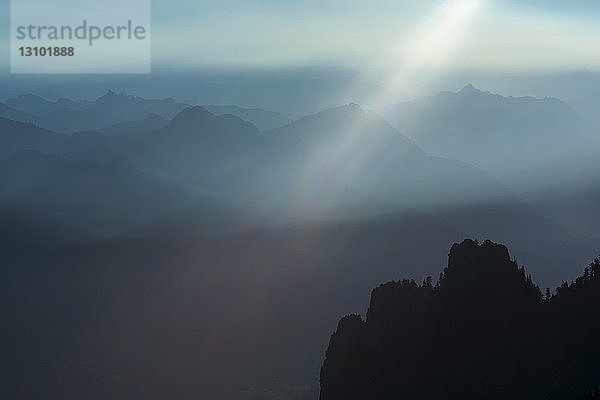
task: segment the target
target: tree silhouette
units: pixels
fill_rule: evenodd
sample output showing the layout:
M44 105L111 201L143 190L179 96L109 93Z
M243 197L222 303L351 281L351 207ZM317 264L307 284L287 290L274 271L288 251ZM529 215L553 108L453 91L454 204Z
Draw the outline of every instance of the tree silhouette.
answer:
M529 274L510 257L506 247L487 241L482 243L467 240L452 246L446 267L435 284L427 277L420 286L412 280L389 282L373 290L365 322L356 314L339 326L330 343L321 374L321 400L364 399L383 400L405 398L433 400L442 397L470 399L554 399L576 398L597 379L597 360L600 356L600 344L594 334L600 330L600 261L596 258L572 284L564 281L554 295L547 288L544 296ZM600 400L600 391L597 387L588 393L587 400ZM347 354L344 349L356 349Z

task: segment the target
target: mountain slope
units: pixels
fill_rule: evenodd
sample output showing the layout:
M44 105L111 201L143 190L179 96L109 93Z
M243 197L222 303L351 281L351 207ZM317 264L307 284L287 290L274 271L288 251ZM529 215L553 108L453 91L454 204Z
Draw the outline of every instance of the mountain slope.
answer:
M126 228L166 214L189 203L195 198L185 191L172 184L166 184L144 175L127 165L117 164L102 166L89 161L75 161L53 156L34 150L21 150L0 161L0 208L5 212L39 217L44 220L55 221L59 224L64 224L96 234L114 234Z
M146 118L153 113L167 119L171 118L179 112L188 106L177 102L172 99L145 99L122 93L118 94L109 90L105 95L100 97L84 109L61 108L48 115L39 118L40 125L59 131L71 132L100 129L109 125L123 122L141 120Z
M322 208L324 216L336 208L352 208L370 202L378 204L395 201L388 195L401 185L405 176L404 167L423 158L424 154L416 145L375 114L363 111L358 105L349 105L323 111L300 119L290 124L267 133L270 139L270 146L263 170L267 172L267 178L273 182L265 191L264 201L289 206L288 211L301 214ZM387 187L391 180L397 181L393 186Z
M81 131L99 130L108 126L124 122L144 120L152 114L156 114L165 119L170 119L189 105L176 102L172 99L146 99L122 93L118 94L110 90L105 94L92 102L61 99L55 102L50 102L37 96L27 95L14 99L10 103L28 112L17 111L18 114L0 109L0 115L16 120L27 122L32 122L42 127L59 132L71 133Z
M260 159L260 151L265 138L252 124L232 115L217 116L197 106L183 110L164 127L144 134L131 136L125 139L125 145L131 152L140 168L156 174L161 174L177 181L185 182L205 191L214 191L223 195L239 192L241 187L251 184L248 180L248 174L256 167L254 161Z
M40 150L50 152L60 151L60 149L70 138L66 135L60 134L41 128L35 126L29 123L19 122L4 118L0 118L0 158L6 157L18 150L27 149Z
M590 125L567 104L555 98L504 97L475 89L471 84L457 92L444 92L432 97L402 104L386 109L384 115L396 126L407 133L426 151L431 154L469 162L490 172L501 179L516 179L520 173L530 175L532 168L553 167L555 163L590 153L600 142L598 130ZM551 176L551 171L545 175Z
M233 105L205 105L204 108L215 115L229 114L234 115L251 123L262 131L274 129L285 125L291 122L290 118L278 112L264 110L259 108L245 108Z
M299 211L317 209L320 216L338 212L346 208L357 214L361 210L368 213L386 212L411 207L424 211L454 226L464 227L474 235L488 234L503 238L515 235L515 227L520 226L524 235L565 240L568 236L560 228L540 215L490 175L468 164L443 158L428 156L416 145L373 112L365 112L356 104L324 111L298 120L291 124L267 133L273 142L269 161L277 167L263 168L273 172L282 183L275 185L264 200L293 207ZM491 231L481 232L488 227Z
M33 115L14 109L3 103L0 103L0 118L8 119L25 123L34 123L37 121L37 117Z
M53 102L32 94L26 94L7 100L6 104L15 109L33 115L42 116L47 115L55 111L62 109L71 109L75 110L87 108L92 102L81 100L76 101L64 98L61 98Z
M8 156L20 150L36 150L51 155L76 160L85 160L103 164L112 164L119 163L124 165L129 164L128 157L120 143L115 139L95 132L81 132L73 134L60 134L31 124L14 121L0 117L0 159Z
M169 122L166 119L157 114L151 113L146 119L134 121L129 121L113 124L98 130L100 132L109 135L115 135L113 136L132 134L137 134L154 130L161 128Z
M250 220L278 223L353 219L418 209L451 226L458 226L474 236L485 235L508 241L518 249L526 249L519 241L535 239L566 241L571 239L565 232L527 205L491 176L465 163L428 156L412 142L373 112L367 112L354 104L323 111L264 134L251 124L233 115L217 116L198 106L184 110L165 126L150 132L124 134L113 137L95 133L57 134L31 125L2 120L6 127L0 134L1 157L21 149L32 149L71 160L84 160L103 165L120 165L124 168L143 170L147 175L173 181L214 198L224 199Z

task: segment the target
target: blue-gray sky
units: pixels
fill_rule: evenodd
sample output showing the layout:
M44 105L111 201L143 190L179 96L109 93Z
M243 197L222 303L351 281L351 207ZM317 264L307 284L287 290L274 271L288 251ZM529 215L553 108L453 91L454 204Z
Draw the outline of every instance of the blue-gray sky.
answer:
M423 63L443 63L443 67L466 67L528 69L600 69L600 23L600 2L596 0L557 1L553 0L348 0L344 1L334 0L220 0L153 0L153 57L156 64L169 64L175 67L200 66L277 66L323 64L368 66L378 68L396 68L417 55L420 44L433 36L438 43L430 50L444 55L443 59L427 54ZM450 16L452 7L465 7L473 8L457 17L441 36L436 37L436 32ZM0 13L4 50L8 39L9 1L4 0ZM3 51L2 62L6 63L7 51ZM453 39L443 44L444 39Z
M291 1L257 0L213 1L176 0L153 2L153 27L156 61L208 65L303 65L315 63L365 65L376 67L396 66L415 56L421 42L428 40L452 13L452 8L473 8L460 16L438 41L453 37L452 43L439 43L434 51L446 53L443 61L447 67L465 67L533 69L577 68L592 69L600 68L600 23L600 2L596 0L555 1L551 0L370 0L303 0ZM461 34L454 39L454 30Z
M175 70L190 71L205 69L291 69L301 67L332 67L355 71L354 75L338 102L355 99L375 106L444 89L453 90L471 81L479 87L510 95L542 95L561 96L563 92L575 91L571 83L567 91L549 77L583 71L593 77L581 85L584 90L568 95L574 98L600 88L590 86L589 82L597 83L600 69L600 0L354 0L152 0L152 43L153 71ZM9 0L0 0L0 73L11 86L10 94L25 90L42 92L42 84L25 77L9 77L8 47L10 4ZM60 89L52 90L57 94L70 95L62 83ZM113 87L133 90L122 84ZM370 88L373 93L365 94L364 88ZM176 97L185 95L178 93L168 93ZM527 83L544 81L536 86Z

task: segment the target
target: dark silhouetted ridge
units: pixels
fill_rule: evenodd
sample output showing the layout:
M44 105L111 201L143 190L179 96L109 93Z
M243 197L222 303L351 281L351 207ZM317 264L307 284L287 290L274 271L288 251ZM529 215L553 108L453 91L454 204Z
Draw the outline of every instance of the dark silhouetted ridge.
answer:
M389 282L373 290L366 322L357 315L344 316L331 338L321 372L321 400L378 399L432 399L442 397L468 399L550 399L577 398L598 380L600 348L595 336L600 324L600 260L596 259L585 271L584 275L570 284L565 282L553 297L549 292L545 299L529 275L512 260L505 246L487 241L481 244L471 239L451 247L448 264L435 285L429 277L421 285L412 280Z

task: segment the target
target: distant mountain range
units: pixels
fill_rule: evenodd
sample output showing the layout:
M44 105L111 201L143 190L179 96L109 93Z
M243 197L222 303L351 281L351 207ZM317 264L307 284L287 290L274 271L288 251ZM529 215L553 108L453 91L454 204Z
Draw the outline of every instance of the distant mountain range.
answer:
M435 399L439 398L548 399L580 398L599 381L598 359L600 348L594 334L600 327L600 259L596 259L572 285L564 282L553 296L549 290L545 297L529 276L510 257L506 247L487 241L480 244L470 239L451 247L447 266L436 283L427 277L420 286L413 280L390 282L373 290L366 320L355 314L343 318L331 338L321 372L320 400L353 399Z
M508 183L536 174L534 180L552 180L552 173L547 170L558 169L560 164L593 154L600 143L600 129L589 123L564 102L553 98L507 97L478 90L469 84L457 92L442 92L434 96L400 104L383 110L383 115L395 126L407 134L428 153L468 162L489 172Z
M11 344L0 364L0 374L12 377L5 393L34 397L50 393L62 398L170 398L177 392L183 398L203 397L233 399L273 390L272 398L311 399L324 347L333 320L366 302L369 288L400 273L417 277L437 272L449 243L468 237L492 237L510 245L514 255L547 287L576 274L573 267L598 254L598 249L553 219L562 199L545 204L532 195L528 204L493 175L467 162L431 155L378 114L353 104L332 108L291 121L277 114L228 106L196 107L170 100L149 100L110 92L94 102L44 101L25 96L0 107L15 118L0 118L0 262L8 267L2 269L0 318L9 322L0 326L1 343ZM594 196L567 200L584 215L595 210ZM65 118L61 134L41 124ZM582 176L592 193L593 182Z
M93 102L82 100L72 100L64 98L61 98L55 101L50 101L38 96L31 94L24 94L26 95L21 95L16 98L11 98L6 101L6 105L14 109L34 115L48 115L59 110L64 109L82 110L91 107Z
M32 94L23 95L9 99L4 104L0 103L0 117L8 118L16 121L33 123L41 127L59 132L69 133L94 130L100 131L112 134L131 133L152 130L161 126L161 120L169 120L190 105L169 99L146 99L122 93L117 93L109 90L106 94L93 101L79 100L73 100L62 98L55 101L50 101ZM229 114L237 116L254 124L261 130L273 129L291 122L290 118L278 113L255 108L246 108L235 106L226 106L213 105L205 107L216 115Z
M60 132L70 133L80 131L98 130L114 124L145 119L151 114L157 114L164 118L170 119L188 106L170 99L158 100L151 100L124 94L118 94L110 90L106 94L91 102L74 101L61 98L54 103L33 95L27 95L7 100L5 107L10 107L27 114L26 121L34 123L42 127ZM9 112L3 112L0 116L10 117Z
M244 108L233 105L205 105L204 108L210 112L216 115L230 114L252 123L259 129L263 131L274 129L289 124L293 119L280 113L272 111L268 111L258 108Z
M376 113L364 111L359 105L351 104L304 117L278 128L262 132L251 123L230 114L216 115L199 106L185 108L169 120L151 112L147 119L114 124L100 132L81 132L74 134L60 134L29 124L0 118L0 159L22 150L34 150L60 159L89 162L104 168L122 168L139 173L127 175L132 179L142 179L141 187L153 186L146 178L154 179L159 199L165 191L158 182L169 182L180 188L188 199L199 197L198 203L213 209L208 203L219 203L236 215L245 215L238 222L242 224L262 223L277 224L349 220L408 210L419 210L450 226L457 226L473 235L489 235L508 242L517 249L531 249L530 240L569 242L573 239L560 227L521 200L492 176L468 164L448 159L429 156L411 140L399 132ZM144 214L142 207L132 213L124 203L114 202L108 209L131 214L114 226L104 221L101 228L86 224L89 231L117 233L135 229L134 222L147 226L153 219L160 220L178 210L168 207ZM141 115L156 109L163 103L110 93L97 101L107 110L116 110L129 104ZM17 207L19 196L14 195L14 204L5 201L4 208ZM65 199L64 209L71 207L78 198ZM32 175L28 185L46 184ZM53 180L68 185L69 174L62 179L57 175ZM42 212L38 215L51 220L58 214ZM89 198L82 196L79 203L84 211ZM137 186L133 182L123 187L124 193ZM36 163L41 173L49 173L42 164ZM535 270L542 254L533 257ZM169 107L179 107L179 103L167 100ZM41 207L43 196L38 198Z

